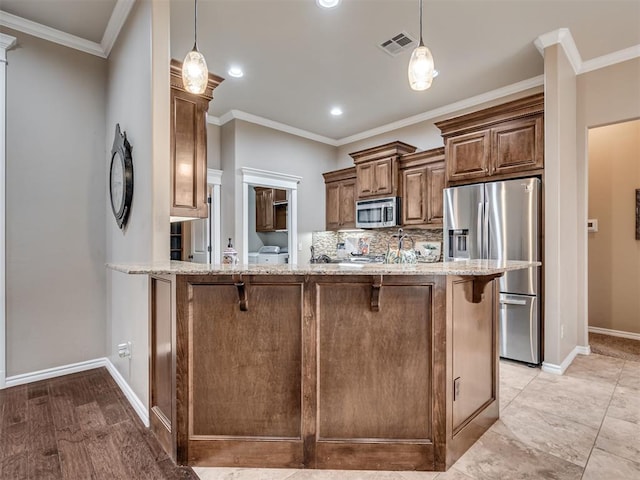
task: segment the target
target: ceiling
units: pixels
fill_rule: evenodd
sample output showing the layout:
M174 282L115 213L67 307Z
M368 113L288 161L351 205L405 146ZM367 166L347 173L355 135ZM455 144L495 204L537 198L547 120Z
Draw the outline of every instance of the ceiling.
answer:
M207 59L210 71L227 79L216 90L208 113L223 118L231 111L241 111L332 139L340 139L539 76L543 73L543 59L533 43L539 35L564 27L569 28L583 62L640 44L640 0L424 0L424 42L432 51L439 75L429 90L414 93L408 86L407 69L411 49L393 57L382 51L377 45L403 31L419 39L418 0L344 0L334 9L320 9L313 0L198 0L198 46ZM97 42L102 38L116 0L2 0L1 10ZM181 60L193 44L193 0L171 0L171 55ZM239 79L230 77L226 72L232 64L241 65L246 75ZM345 113L340 117L330 116L329 109L339 105Z

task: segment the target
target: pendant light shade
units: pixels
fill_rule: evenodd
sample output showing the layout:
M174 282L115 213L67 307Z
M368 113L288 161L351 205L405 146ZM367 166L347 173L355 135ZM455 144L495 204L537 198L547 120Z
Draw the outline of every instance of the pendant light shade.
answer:
M194 0L194 44L193 48L185 57L182 67L182 76L184 88L190 93L201 94L205 92L208 80L208 70L205 58L198 50L197 45L197 0Z
M422 12L423 2L420 0L420 44L412 53L408 68L408 77L410 85L413 90L420 91L428 89L431 86L434 75L434 62L433 57L430 51L424 44L422 36Z

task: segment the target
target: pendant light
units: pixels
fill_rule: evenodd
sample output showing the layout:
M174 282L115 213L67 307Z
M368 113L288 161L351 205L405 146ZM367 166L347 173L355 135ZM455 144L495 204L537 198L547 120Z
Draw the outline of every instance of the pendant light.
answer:
M205 92L208 80L208 71L206 62L204 56L198 51L197 44L197 0L194 0L194 44L193 48L185 57L182 67L182 76L184 88L190 93L201 94Z
M424 44L422 34L423 0L420 0L420 41L419 45L412 53L408 68L408 77L410 85L413 90L420 91L428 89L431 85L434 75L434 63L432 55L430 51Z

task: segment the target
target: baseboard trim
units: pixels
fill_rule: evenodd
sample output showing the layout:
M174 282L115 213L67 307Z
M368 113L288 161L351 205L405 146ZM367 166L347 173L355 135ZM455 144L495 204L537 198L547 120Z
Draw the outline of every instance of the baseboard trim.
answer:
M106 362L106 367L114 380L118 385L132 407L146 427L150 427L149 417L149 413L147 408L131 388L124 378L109 359L105 358Z
M593 327L589 326L588 329L589 332L594 333L607 335L625 338L636 340L640 340L640 333L627 332L623 331L616 330L597 327Z
M578 346L576 347L577 351L578 354L585 355L591 355L592 352L591 351L590 345L586 345L588 346Z
M91 360L61 366L18 375L7 377L5 383L6 388L54 378L61 376L80 372L96 368L106 367L107 358L99 358Z
M582 354L586 355L590 354L590 347L576 346L559 365L546 362L543 362L541 369L543 372L560 375L563 375L578 354Z
M149 416L147 408L131 388L127 382L110 360L106 357L85 361L37 371L13 376L6 378L5 384L5 388L22 385L38 381L50 379L62 376L102 367L106 368L130 404L145 426L149 428Z

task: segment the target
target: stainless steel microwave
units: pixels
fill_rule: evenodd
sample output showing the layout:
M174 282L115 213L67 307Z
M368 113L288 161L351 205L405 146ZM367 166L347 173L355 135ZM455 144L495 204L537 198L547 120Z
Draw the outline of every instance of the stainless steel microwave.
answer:
M400 224L400 197L389 197L369 200L356 201L356 228L376 228L393 227Z

